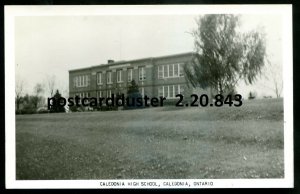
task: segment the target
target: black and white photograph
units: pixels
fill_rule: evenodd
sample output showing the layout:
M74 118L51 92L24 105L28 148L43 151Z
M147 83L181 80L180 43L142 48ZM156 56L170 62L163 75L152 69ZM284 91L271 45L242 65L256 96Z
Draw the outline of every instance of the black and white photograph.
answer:
M5 25L6 167L6 188L182 188L293 187L293 122L292 5L194 5L100 6L5 6Z

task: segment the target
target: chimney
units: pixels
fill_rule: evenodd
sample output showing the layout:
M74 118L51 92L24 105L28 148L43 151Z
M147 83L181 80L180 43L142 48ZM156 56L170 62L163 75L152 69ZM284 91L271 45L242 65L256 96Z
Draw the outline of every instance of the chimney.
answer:
M114 63L114 60L110 59L106 62L109 64L110 63Z

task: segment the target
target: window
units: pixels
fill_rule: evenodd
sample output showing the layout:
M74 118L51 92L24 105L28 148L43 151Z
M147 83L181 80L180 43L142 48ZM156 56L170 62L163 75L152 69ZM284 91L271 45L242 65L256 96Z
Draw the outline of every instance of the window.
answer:
M73 87L77 87L77 77L74 77L73 80Z
M163 97L164 95L163 90L163 86L159 86L161 87L158 87L158 95L159 97Z
M103 92L102 91L98 91L97 94L97 98L101 98L103 94Z
M182 68L181 64L177 63L178 64L171 64L158 66L158 79L167 78L171 78L182 77L183 75L183 66Z
M90 76L88 75L86 75L86 85L84 86L89 86L90 84Z
M168 78L168 65L164 65L163 67L164 73L163 77L166 78Z
M164 86L158 87L158 96L161 97L166 97L168 99L172 99L176 98L176 95L180 92L181 86L179 85L166 85L168 86ZM182 90L183 92L183 87Z
M172 86L169 86L169 96L167 97L171 98L174 98L174 85L170 85Z
M145 67L140 67L139 70L139 80L141 81L146 79Z
M82 76L77 76L73 79L74 85L74 87L86 87L90 85L90 76L88 75L80 75Z
M174 64L170 64L172 65L168 65L169 71L169 77L173 77L174 73L173 75L174 71Z
M183 64L179 64L179 76L181 77L185 76L183 74Z
M158 65L158 79L162 79L164 76L163 75L163 71L164 67L163 69L164 66L160 65L159 67Z
M112 96L111 91L112 90L107 90L107 97L111 97Z
M86 84L86 79L85 78L87 77L83 76L82 76L81 80L82 78L82 85L80 86L85 86Z
M107 72L107 84L112 84L112 72Z
M179 64L174 64L174 77L179 77L179 70L178 72L179 68Z
M117 73L117 81L118 83L122 82L122 70L118 70Z
M81 87L81 76L79 76L78 79L78 87Z
M100 85L102 84L102 73L100 72L98 73L97 74L97 84Z
M164 97L168 98L169 94L169 87L168 86L164 86L163 93L164 93Z
M132 76L133 78L132 73L133 75L133 69L128 69L127 76L128 74L128 82L131 82L132 80Z

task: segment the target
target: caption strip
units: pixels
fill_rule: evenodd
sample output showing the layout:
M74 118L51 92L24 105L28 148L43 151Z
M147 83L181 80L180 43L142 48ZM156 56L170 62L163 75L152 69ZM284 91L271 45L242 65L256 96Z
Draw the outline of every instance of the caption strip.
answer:
M167 98L163 97L156 98L158 97L149 98L148 96L140 97L133 97L131 98L127 97L125 98L124 94L120 95L121 96L115 97L113 93L112 96L105 98L99 97L101 98L90 97L80 98L79 96L71 97L67 99L63 97L57 98L57 99L53 97L48 99L48 110L55 106L55 107L59 106L63 107L67 105L70 107L75 106L79 107L82 106L86 106L95 107L110 106L114 107L115 106L119 107L123 106L146 107L158 107L158 106L162 107ZM209 99L208 95L204 94L199 96L195 94L191 94L189 101L186 101L183 95L177 94L175 99L172 99L176 107L181 107L186 106L197 107L199 106L204 107L209 106L220 107L226 105L230 106L238 107L242 106L242 97L240 94L224 96L220 94L214 95L213 99Z

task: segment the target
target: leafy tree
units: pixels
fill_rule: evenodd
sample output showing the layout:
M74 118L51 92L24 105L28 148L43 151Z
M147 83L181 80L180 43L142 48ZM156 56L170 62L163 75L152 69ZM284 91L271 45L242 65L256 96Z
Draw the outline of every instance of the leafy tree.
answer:
M65 107L63 106L61 106L61 102L60 100L62 96L61 95L59 92L59 90L56 90L56 92L54 96L52 97L55 99L56 103L55 103L51 106L50 107L50 112L53 113L65 112Z
M36 113L36 108L34 102L35 104L36 96L32 96L27 94L23 97L22 98L22 109L19 110L19 113L26 114L31 114Z
M218 93L222 94L227 91L228 92L233 91L238 81L242 79L248 84L252 84L256 79L257 75L261 73L261 69L264 65L265 51L265 39L263 34L255 31L244 33L238 32L239 17L235 15L223 14L213 14L200 17L197 21L198 27L192 33L195 40L195 48L197 53L192 61L190 66L185 65L184 69L187 79L194 87L199 86L203 88L210 87L218 91Z
M131 82L130 87L129 85L127 93L128 95L132 93L136 93L140 91L139 90L138 86L135 81L134 78Z

